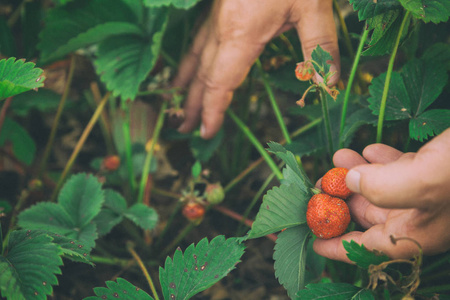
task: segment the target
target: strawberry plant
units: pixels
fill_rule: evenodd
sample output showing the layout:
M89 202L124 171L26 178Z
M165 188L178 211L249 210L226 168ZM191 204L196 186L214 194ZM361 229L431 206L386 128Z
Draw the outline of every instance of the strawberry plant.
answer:
M313 247L315 241L367 229L356 221L352 195L345 182L348 169L333 167L332 154L344 147L358 151L375 142L389 144L405 152L414 152L450 127L448 19L450 15L449 0L363 0L333 1L341 51L341 79L336 86L329 86L336 74L331 66L335 58L318 44L309 58L302 57L297 34L290 30L269 42L238 89L226 113L223 127L212 140L201 139L199 127L184 135L175 130L185 115L183 104L189 92L171 83L192 41L193 34L211 7L209 0L83 0L19 1L4 0L0 5L0 297L7 299L352 299L448 299L450 252L424 256L427 247L408 237L389 235L392 247L411 244L416 254L410 259L393 258L350 239L339 243L351 265L318 256Z

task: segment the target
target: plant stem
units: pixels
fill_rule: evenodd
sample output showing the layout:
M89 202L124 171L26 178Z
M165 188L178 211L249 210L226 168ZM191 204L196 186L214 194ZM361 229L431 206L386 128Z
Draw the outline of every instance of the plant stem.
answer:
M264 161L264 157L262 157L252 163L237 176L232 180L224 187L224 191L227 192L233 188L236 184L252 171ZM316 126L321 123L323 119L319 118L301 127L292 133L291 137L295 137L299 135ZM283 140L279 143L283 146L286 142L287 141Z
M342 30L345 45L349 54L350 58L354 59L354 53L348 29L344 19L338 3L337 0L333 0L333 5L339 20L341 30Z
M152 136L150 143L149 149L146 148L147 152L141 177L137 202L142 204L144 196L144 192L146 187L149 174L155 146L159 138L160 133L163 125L165 113L168 105L168 101L163 101Z
M127 249L136 261L144 274L144 275L147 280L154 297L155 300L159 300L159 297L156 291L156 289L151 277L148 271L143 262L139 256L133 248L130 242L127 246Z
M404 28L406 24L409 19L410 13L411 12L407 11L404 16L397 36L394 46L388 65L384 87L381 102L379 115L377 127L377 133L376 142L380 144L382 140L383 126L385 113L388 93L395 60L398 49Z
M360 40L356 55L354 59L345 94L344 99L341 116L340 130L339 135L339 148L343 148L343 143L342 136L344 131L349 99L354 80L358 69L358 66L362 51L368 36L369 30L364 25L364 30Z
M447 255L446 255L442 258L434 262L426 267L423 268L421 273L424 275L432 271L436 268L439 267L445 263L449 262L450 260L450 254L449 254Z
M254 135L244 123L229 109L227 111L228 114L233 120L236 124L246 135L250 141L264 159L268 165L275 174L280 181L284 177L271 157L261 144Z
M330 157L332 157L334 149L333 144L332 134L330 121L328 108L327 99L327 94L324 90L323 88L319 88L320 92L321 103L322 109L322 113L325 127L328 144L328 149Z
M187 234L192 231L193 227L194 229L196 225L194 222L189 222L185 227L169 245L165 247L163 251L161 252L160 257L162 257L166 255L179 244L180 241L184 239Z
M111 93L107 92L101 101L83 132L74 149L62 173L54 190L50 201L52 202L55 201L57 195L73 165L75 161L85 142L97 121Z
M125 111L125 117L122 124L122 129L124 140L125 148L126 166L127 164L129 182L131 190L133 195L136 189L136 183L134 175L132 156L132 147L130 131L130 113L129 108L130 107L126 106Z
M75 66L76 56L72 55L67 79L62 96L60 100L54 120L52 126L48 142L47 142L41 162L38 174L38 179L42 176L45 170L50 153L53 146L54 141L58 127L59 121L63 111L65 103L69 93L71 84L72 83Z
M281 129L283 135L287 142L287 144L291 144L291 139L290 137L282 116L271 87L270 86L267 80L266 75L262 67L260 60L259 59L255 61L259 71L260 71L262 80L267 93L274 112L279 125Z
M100 264L117 265L124 267L134 263L134 261L132 260L116 258L115 257L111 258L99 256L96 256L92 255L91 258L92 262Z
M5 101L5 102L2 107L0 113L0 132L1 132L4 122L6 115L7 112L12 100L12 97L8 97Z
M443 284L445 285L441 285L424 288L417 290L418 295L419 294L432 293L441 293L445 291L450 291L450 284Z
M99 122L101 130L105 140L105 144L107 151L107 153L111 155L115 152L114 148L115 149L111 132L111 123L105 110L104 109L100 117L100 122ZM93 98L93 101L95 105L95 107L98 107L102 97L97 83L95 82L94 82L90 85Z

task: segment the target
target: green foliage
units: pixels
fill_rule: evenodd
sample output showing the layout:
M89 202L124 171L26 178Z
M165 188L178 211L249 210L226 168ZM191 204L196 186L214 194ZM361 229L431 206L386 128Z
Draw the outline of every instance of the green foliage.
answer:
M324 80L326 84L327 78L328 80L330 68L329 61L333 61L333 57L326 51L321 48L319 44L313 51L311 55L312 60L316 63L313 64L315 71L320 74L324 79Z
M142 34L143 32L135 22L137 18L126 4L119 0L95 0L91 1L79 0L67 4L50 10L45 20L45 26L40 35L40 42L37 47L41 52L41 63L49 62L62 57L78 49L86 47L92 44L97 43L109 37L126 33L131 34Z
M382 55L387 54L391 52L394 46L398 33L400 27L402 22L401 14L400 10L390 10L385 13L376 16L372 18L367 20L368 29L373 31L368 47L363 53L363 55Z
M44 113L48 113L52 111L56 111L62 96L53 91L45 88L42 88L37 91L30 91L17 95L11 103L10 109L14 112L15 115L22 116L27 116L31 111L35 110ZM73 108L71 100L66 102L65 109Z
M43 202L35 205L20 214L18 224L24 228L46 230L79 241L84 245L86 253L89 253L91 248L94 247L97 237L96 224L91 222L99 213L104 200L104 195L99 182L94 176L81 173L73 176L66 182L61 191L58 198L58 203Z
M293 299L296 293L305 286L306 267L307 249L308 241L311 236L310 230L306 224L287 229L279 234L275 244L273 257L274 261L275 275L279 281L285 288L290 298Z
M96 296L92 296L84 298L84 300L90 300L117 299L119 298L125 300L152 300L154 299L144 291L125 280L121 278L117 278L117 282L111 281L107 281L106 284L107 288L102 287L98 287L94 288Z
M212 156L217 149L221 144L224 137L224 131L222 128L212 139L206 140L201 138L199 130L194 131L191 136L190 141L190 147L193 155L195 159L199 160L201 162L207 162Z
M198 178L201 174L202 169L201 162L197 160L193 165L191 169L191 174L193 178Z
M375 300L374 296L370 290L362 289L352 285L345 283L322 283L318 284L310 284L306 286L306 289L299 291L296 299L300 300L314 300L318 299L325 300Z
M413 59L406 64L400 72L393 72L387 100L387 105L385 115L385 120L410 120L409 134L411 138L421 141L440 133L450 126L449 112L446 110L439 110L435 109L424 112L438 97L447 83L448 77L447 73L444 67L436 61L429 61L425 59ZM382 74L374 79L369 89L371 96L369 99L370 104L369 107L374 114L378 115L386 74Z
M147 205L140 203L136 203L129 208L124 212L124 216L132 221L137 225L143 229L148 230L153 229L156 225L158 220L158 216L154 209L147 206Z
M47 299L47 295L52 293L52 286L58 283L55 274L61 274L60 266L62 265L62 260L60 256L62 252L61 248L56 244L52 242L52 237L39 231L23 230L11 232L9 239L7 248L4 256L0 256L0 289L2 297L18 300L37 299Z
M6 117L4 121L2 129L0 133L0 146L4 146L5 144L10 142L12 145L12 150L16 158L27 165L29 165L33 162L36 152L36 147L35 143L25 128L24 128L19 124L11 119Z
M368 250L362 245L357 244L354 240L348 242L343 240L343 246L347 252L347 256L351 261L355 262L357 266L366 269L371 265L378 265L381 263L389 260L389 257L385 255L376 253Z
M164 270L161 266L159 273L160 282L163 294L165 299L188 299L211 286L227 275L230 271L234 269L244 252L244 245L239 243L236 238L231 238L227 239L223 236L216 236L209 244L206 238L202 239L196 246L190 245L183 254L182 249L177 249L172 259L168 257L166 260Z
M33 89L36 89L43 86L45 78L42 76L43 70L35 67L35 63L28 62L12 57L10 58L0 60L0 100L2 100Z
M448 20L450 13L450 2L447 0L398 0L406 10L410 11L412 15L416 18L421 19L426 22L431 22L436 23L445 22Z
M349 2L353 7L354 10L358 12L359 21L363 21L369 18L371 18L390 10L401 8L400 4L398 0L380 0L376 1L370 0L349 0Z
M201 0L144 0L145 5L152 7L154 6L158 7L159 6L167 6L172 5L175 7L183 9L188 9L193 6Z

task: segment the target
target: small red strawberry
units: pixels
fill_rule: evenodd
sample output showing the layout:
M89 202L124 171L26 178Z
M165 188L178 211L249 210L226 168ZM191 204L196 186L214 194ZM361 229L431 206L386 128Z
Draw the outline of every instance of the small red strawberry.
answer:
M326 173L323 177L321 183L321 188L323 192L329 195L343 199L347 199L353 192L347 187L345 180L346 176L349 170L345 168L333 168Z
M308 203L306 215L307 224L313 233L318 237L324 239L328 239L342 235L349 225L351 219L349 209L346 203L341 199L327 195L327 194L320 193L313 196Z
M295 74L298 80L302 81L306 81L311 80L315 73L315 70L313 65L311 61L304 61L306 62L301 62L296 65Z
M119 156L115 155L109 155L103 159L102 165L106 171L114 171L118 169L120 165L120 160Z
M197 222L201 221L205 213L205 207L199 203L193 202L189 202L184 205L184 206L182 210L183 215L188 219L191 221L197 221Z

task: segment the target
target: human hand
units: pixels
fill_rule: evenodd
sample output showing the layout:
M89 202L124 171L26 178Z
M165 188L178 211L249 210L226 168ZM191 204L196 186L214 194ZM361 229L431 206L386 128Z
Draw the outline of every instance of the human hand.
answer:
M178 130L183 133L191 132L197 125L201 117L201 136L206 139L213 137L220 128L223 122L225 112L231 101L234 90L242 83L249 71L251 66L270 40L290 28L296 28L301 42L303 55L306 60L311 58L311 54L318 44L332 55L334 60L331 70L337 72L330 80L328 85L335 85L339 78L340 62L336 30L333 18L332 0L215 0L209 17L200 29L194 41L192 48L180 65L178 73L173 82L173 86L185 88L189 85L189 90L185 105L185 119Z
M391 234L394 238L407 237L415 240L421 245L424 254L432 255L450 250L450 129L447 130L429 142L416 153L404 153L382 144L374 144L365 148L362 156L351 150L345 149L338 151L334 156L334 162L337 167L345 167L349 169L346 180L348 187L356 193L348 201L349 206L353 220L367 230L363 232L351 232L339 237L328 240L316 239L313 246L315 251L321 255L336 260L350 262L342 245L343 240L349 241L353 240L371 250L375 249L381 251L392 258L410 258L418 253L418 248L414 243L406 241L399 241L395 246L390 239Z

